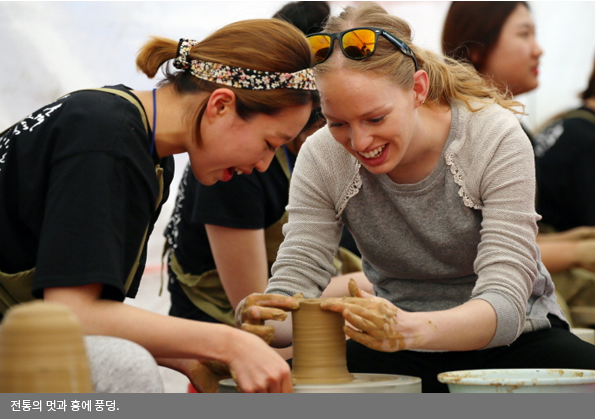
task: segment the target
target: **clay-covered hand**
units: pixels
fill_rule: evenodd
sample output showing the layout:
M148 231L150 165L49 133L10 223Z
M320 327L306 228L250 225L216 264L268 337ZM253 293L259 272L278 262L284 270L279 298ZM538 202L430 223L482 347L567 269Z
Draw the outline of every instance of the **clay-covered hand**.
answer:
M287 319L287 310L295 310L300 306L297 298L274 294L262 294L256 293L248 296L238 304L235 314L236 325L241 327L241 329L257 335L270 344L274 339L274 326L263 325L265 320L276 320L281 321Z
M349 286L351 297L334 298L321 302L321 308L327 310L341 312L343 316L353 327L345 326L344 330L347 336L360 343L372 349L387 352L395 352L406 348L405 339L398 329L398 319L399 309L387 300L372 295L359 289L354 281L350 279Z
M583 240L577 243L576 250L577 265L582 268L595 272L595 238L590 240Z

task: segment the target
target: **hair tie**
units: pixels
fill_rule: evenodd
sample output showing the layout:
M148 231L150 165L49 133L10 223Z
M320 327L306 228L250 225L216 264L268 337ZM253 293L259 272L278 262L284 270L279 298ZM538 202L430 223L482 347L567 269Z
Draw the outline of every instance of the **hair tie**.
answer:
M177 48L177 53L176 57L173 62L173 66L178 69L182 70L186 70L190 67L190 63L188 60L188 55L192 47L198 44L198 41L182 38L179 41Z

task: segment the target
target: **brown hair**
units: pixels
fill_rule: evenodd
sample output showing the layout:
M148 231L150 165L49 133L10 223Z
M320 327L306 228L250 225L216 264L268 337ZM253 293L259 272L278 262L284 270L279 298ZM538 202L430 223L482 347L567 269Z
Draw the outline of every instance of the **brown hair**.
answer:
M188 60L200 60L249 69L274 72L295 72L313 66L313 57L305 36L291 24L277 19L253 19L230 24L216 31L193 47L188 56ZM222 86L233 90L236 96L236 110L239 116L246 120L259 113L273 115L286 107L311 103L315 106L318 104L318 92L286 88L271 90L257 90L239 89L198 79L186 71L181 71L163 65L177 56L178 41L160 37L152 37L139 51L136 61L137 67L150 78L154 77L161 67L166 78L157 84L161 86L171 84L180 95L202 91L211 93ZM199 127L206 104L206 100L198 109L195 116L196 123L195 140L200 143Z
M499 38L503 26L508 17L519 4L529 7L525 1L452 1L446 17L442 34L442 50L445 55L457 60L463 60L473 65L478 72L482 73L487 58L494 48Z
M380 6L372 2L363 2L355 7L346 7L339 16L330 18L325 28L324 32L340 32L351 28L363 26L378 27L389 32L407 44L413 51L422 70L426 71L429 77L429 90L426 103L443 104L450 103L452 99L460 100L471 110L480 110L473 102L481 102L485 104L496 103L519 114L515 108L523 105L515 101L509 96L504 96L495 88L486 84L482 77L469 65L418 47L412 43L411 30L407 22L398 17L390 15ZM377 48L372 56L362 61L344 60L343 65L347 68L365 72L372 72L389 77L397 84L407 89L413 88L415 68L413 60L403 54L384 38L379 37ZM330 68L332 60L328 60L316 66L317 74L322 74Z
M582 92L579 96L582 100L586 100L595 97L595 64L589 80L588 85L585 91Z

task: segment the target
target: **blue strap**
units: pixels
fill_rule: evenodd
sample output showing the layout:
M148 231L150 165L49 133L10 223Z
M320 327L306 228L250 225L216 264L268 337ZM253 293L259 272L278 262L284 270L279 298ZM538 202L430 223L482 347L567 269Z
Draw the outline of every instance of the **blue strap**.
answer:
M153 101L153 124L151 136L151 146L150 150L151 156L153 155L155 147L155 143L156 121L156 117L157 113L156 104L156 91L155 87L152 91Z
M282 147L285 153L285 155L287 162L288 168L291 175L293 171L293 165L290 159L290 155L288 150L285 144L283 144Z

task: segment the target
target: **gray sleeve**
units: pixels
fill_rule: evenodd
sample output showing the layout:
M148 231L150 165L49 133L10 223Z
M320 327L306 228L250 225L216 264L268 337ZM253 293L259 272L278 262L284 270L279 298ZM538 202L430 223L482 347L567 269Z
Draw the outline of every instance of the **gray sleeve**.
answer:
M535 177L533 151L529 141L515 117L496 114L489 117L485 125L475 127L488 139L487 146L474 152L482 157L477 158L475 167L481 169L475 172L472 165L466 186L470 195L482 203L481 239L474 265L478 278L471 297L484 299L492 305L497 315L497 328L495 336L486 348L510 344L523 332L528 301L538 274L538 250L535 240L537 232L537 222L540 218L535 211Z
M288 222L283 227L284 239L272 269L272 276L264 293L292 295L301 291L306 298L318 298L330 281L331 277L337 274L333 259L338 248L341 235L342 223L337 217L336 200L338 188L336 182L340 177L335 170L339 160L328 155L336 148L336 144L323 129L307 140L300 150L291 179L289 200L287 208L289 216Z

